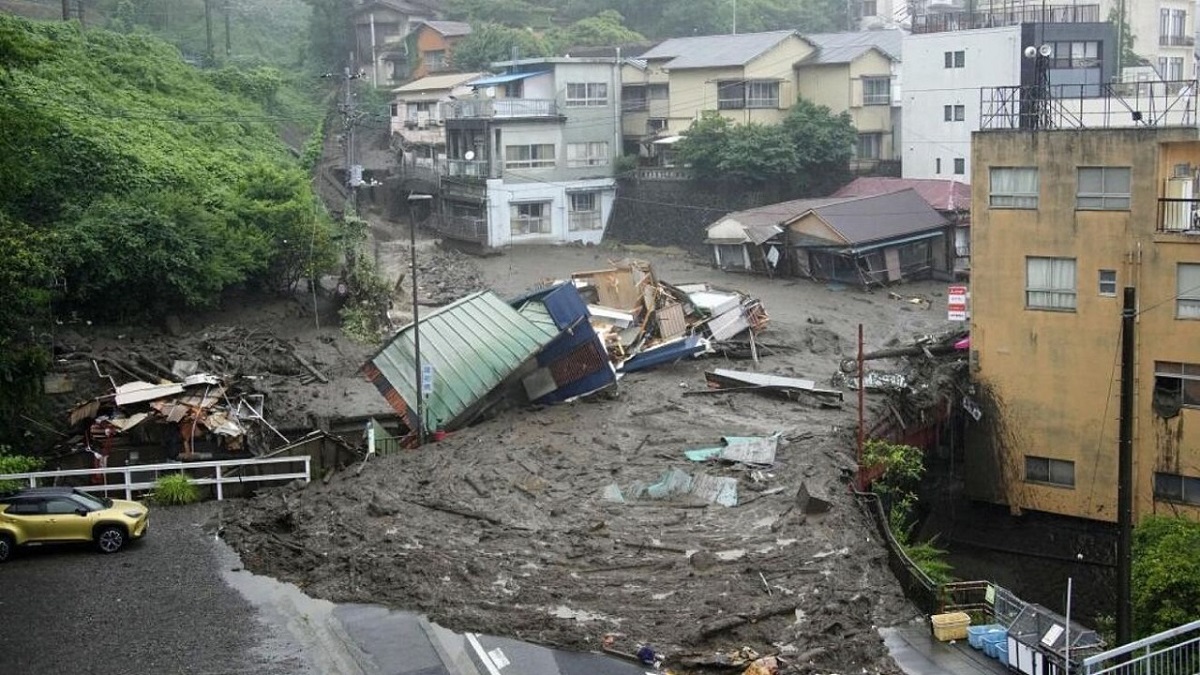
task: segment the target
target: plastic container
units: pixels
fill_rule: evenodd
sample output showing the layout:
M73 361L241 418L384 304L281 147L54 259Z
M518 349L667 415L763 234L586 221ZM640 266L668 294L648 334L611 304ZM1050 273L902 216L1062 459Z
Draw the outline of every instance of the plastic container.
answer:
M986 633L982 638L983 646L983 650L987 656L994 658L998 658L997 653L999 649L1003 649L1007 652L1007 631L1000 630Z
M967 629L970 625L970 616L962 612L957 612L930 616L935 638L946 643L947 641L967 639L968 635Z
M996 644L994 657L1003 664L1007 664L1008 660L1007 656L1008 644L1007 638L1004 639Z
M983 650L983 639L986 634L993 631L1004 631L1003 627L998 624L986 624L977 626L969 626L967 630L969 643L971 647L979 650Z

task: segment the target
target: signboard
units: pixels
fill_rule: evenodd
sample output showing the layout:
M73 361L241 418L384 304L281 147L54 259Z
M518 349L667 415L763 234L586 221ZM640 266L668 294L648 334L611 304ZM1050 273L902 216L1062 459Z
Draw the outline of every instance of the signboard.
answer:
M963 285L948 286L947 299L947 321L967 321L969 317L968 305L969 295L968 287Z
M433 392L434 378L434 368L432 364L422 364L421 379L421 392L423 396L428 396Z

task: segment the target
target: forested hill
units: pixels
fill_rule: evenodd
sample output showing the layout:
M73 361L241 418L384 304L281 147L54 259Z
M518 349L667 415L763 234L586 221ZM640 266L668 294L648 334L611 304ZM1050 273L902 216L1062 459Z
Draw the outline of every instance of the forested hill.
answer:
M309 265L327 263L330 235L328 223L318 215L305 173L279 140L275 128L281 114L275 102L280 77L272 68L199 70L183 62L176 47L142 34L124 35L63 22L43 23L0 15L0 256L0 383L18 382L42 346L30 338L44 332L51 312L113 319L213 304L225 287L245 282L284 287ZM0 409L13 387L1 383Z

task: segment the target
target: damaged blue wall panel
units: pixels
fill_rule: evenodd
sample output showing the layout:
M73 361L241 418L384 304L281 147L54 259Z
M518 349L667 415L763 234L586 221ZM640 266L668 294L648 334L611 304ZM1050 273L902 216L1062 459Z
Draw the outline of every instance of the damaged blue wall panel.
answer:
M537 355L537 362L540 367L547 369L556 386L555 390L534 399L535 403L556 403L601 389L614 383L616 378L605 349L590 323L590 316L586 304L572 284L561 284L552 288L535 292L515 301L521 308L522 314L548 315L562 332Z
M428 428L455 428L461 417L559 334L550 326L532 322L491 292L483 291L463 298L420 318L421 361L434 367L434 386L425 403ZM369 362L395 391L405 406L389 400L410 426L416 426L413 411L416 396L420 389L415 370L413 325L409 324L401 329ZM364 367L364 373L370 374L371 368Z

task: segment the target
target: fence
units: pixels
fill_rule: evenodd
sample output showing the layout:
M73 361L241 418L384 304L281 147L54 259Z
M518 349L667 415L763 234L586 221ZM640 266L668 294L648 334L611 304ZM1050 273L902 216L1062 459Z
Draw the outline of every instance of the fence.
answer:
M1192 622L1084 659L1081 671L1082 675L1194 675L1200 672L1200 620Z
M133 493L151 490L162 473L182 473L188 476L193 484L200 486L215 485L217 500L224 499L224 485L264 482L283 482L300 479L308 483L311 479L311 456L296 456L196 462L175 462L121 467L46 471L0 475L0 480L25 482L31 487L42 485L41 481L49 479L51 484L56 484L60 478L109 476L116 475L124 479L119 483L108 483L75 486L80 490L91 492L123 491L126 499L133 499ZM226 470L231 469L237 470L252 467L274 466L303 463L303 470L262 475L229 474ZM197 472L210 470L214 475L191 475ZM144 480L147 474L152 475L151 480Z

